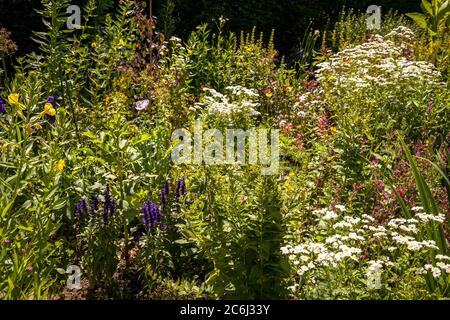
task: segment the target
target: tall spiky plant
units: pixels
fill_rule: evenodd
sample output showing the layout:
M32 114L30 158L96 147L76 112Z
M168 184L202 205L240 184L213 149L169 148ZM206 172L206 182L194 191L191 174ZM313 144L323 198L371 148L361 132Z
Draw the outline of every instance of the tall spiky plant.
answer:
M43 9L36 11L41 15L43 22L47 28L47 31L38 32L34 32L33 40L37 42L40 46L40 52L43 56L42 62L39 66L45 78L46 86L49 92L63 94L63 73L64 67L63 63L65 55L68 50L68 38L72 31L66 28L67 17L66 10L70 5L69 0L42 0Z

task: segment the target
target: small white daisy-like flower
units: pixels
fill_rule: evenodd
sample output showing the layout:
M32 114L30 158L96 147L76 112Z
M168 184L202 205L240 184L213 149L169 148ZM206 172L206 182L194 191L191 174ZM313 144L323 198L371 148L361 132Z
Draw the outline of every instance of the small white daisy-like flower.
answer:
M448 256L446 256L439 254L434 257L438 260L449 260L450 262L450 257Z

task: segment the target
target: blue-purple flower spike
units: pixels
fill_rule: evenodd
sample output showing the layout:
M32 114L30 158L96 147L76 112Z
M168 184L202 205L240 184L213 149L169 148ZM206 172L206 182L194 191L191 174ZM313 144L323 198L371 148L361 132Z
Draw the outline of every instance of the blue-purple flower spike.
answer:
M187 194L186 193L186 186L184 178L182 178L181 183L181 195Z
M169 190L170 188L168 180L167 182L166 180L160 193L161 202L163 206L167 205L168 204L169 194Z
M115 200L111 200L110 206L109 210L110 208L110 214L109 216L110 218L113 217L114 214L116 209L116 202Z
M155 228L158 227L163 228L161 211L160 211L159 207L150 200L148 200L143 204L142 209L142 219L143 223L149 231L153 232L157 229Z
M1 114L5 114L6 112L6 106L3 101L1 97L0 99L0 112Z
M88 208L87 201L86 197L84 197L79 201L81 202L77 203L75 208L78 215L81 221L82 220L83 220L85 215L88 211Z
M97 197L95 197L91 199L91 204L90 204L88 212L91 214L93 214L98 210L99 206L99 201Z
M186 186L184 178L179 178L175 189L175 196L178 200L178 198L186 193Z

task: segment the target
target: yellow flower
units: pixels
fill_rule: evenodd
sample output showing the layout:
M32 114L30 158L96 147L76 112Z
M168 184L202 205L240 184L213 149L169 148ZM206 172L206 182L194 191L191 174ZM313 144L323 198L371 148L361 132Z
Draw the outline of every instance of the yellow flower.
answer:
M248 46L246 46L246 50L248 53L252 52L252 47Z
M12 105L18 104L19 100L19 94L15 93L10 93L12 94L8 95L8 102Z
M55 168L58 173L60 173L64 170L65 164L65 160L62 159L58 161L56 165L56 168Z
M264 95L267 95L265 96L269 98L273 96L273 94L269 92Z
M288 92L292 91L293 87L292 86L288 86L287 89Z
M53 107L51 103L46 103L44 106L44 110L41 114L43 115L54 116L56 115L56 111Z
M291 181L287 181L285 185L285 190L289 193L293 192L294 190L294 189L293 185Z

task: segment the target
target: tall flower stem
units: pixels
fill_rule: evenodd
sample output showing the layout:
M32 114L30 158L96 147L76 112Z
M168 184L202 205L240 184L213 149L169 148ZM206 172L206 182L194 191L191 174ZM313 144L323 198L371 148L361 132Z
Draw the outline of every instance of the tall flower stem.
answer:
M123 168L123 161L119 159L118 171L120 194L120 203L119 205L123 214L123 221L124 243L124 250L123 255L125 262L125 270L128 266L129 258L129 236L128 223L128 219L125 213L123 204L125 195L124 194L123 179L124 181Z

